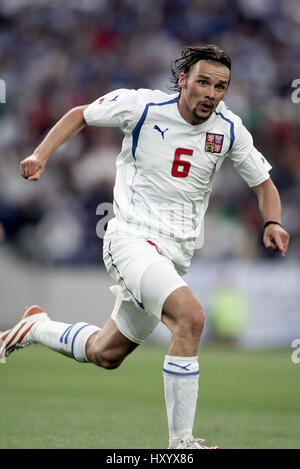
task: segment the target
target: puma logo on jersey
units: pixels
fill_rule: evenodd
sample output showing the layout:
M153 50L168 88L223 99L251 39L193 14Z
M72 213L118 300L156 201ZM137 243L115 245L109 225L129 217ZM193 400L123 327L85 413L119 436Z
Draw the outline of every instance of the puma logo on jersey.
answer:
M154 126L153 128L159 132L161 133L163 140L164 138L164 136L165 132L169 129L167 128L163 131L160 129L158 125L154 125Z
M108 101L109 102L111 102L116 101L119 95L116 95L115 97Z
M109 102L111 102L116 101L119 95L116 95L115 97L108 101ZM102 104L104 102L105 98L100 98L98 104Z

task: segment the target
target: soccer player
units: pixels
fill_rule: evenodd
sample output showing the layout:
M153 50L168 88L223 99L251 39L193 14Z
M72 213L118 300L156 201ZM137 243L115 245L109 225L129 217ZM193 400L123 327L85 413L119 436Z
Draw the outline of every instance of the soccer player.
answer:
M117 368L128 354L144 341L161 320L169 329L173 336L163 366L164 387L169 433L169 448L206 449L201 440L192 436L198 391L198 348L204 324L203 308L181 276L187 272L207 207L214 177L226 158L230 158L241 176L257 195L259 208L265 223L263 241L267 249L281 252L285 257L290 237L281 225L281 206L279 194L269 175L270 165L264 156L254 147L252 138L239 117L229 110L223 100L229 85L231 73L231 59L218 47L209 45L202 47L186 47L172 65L173 81L176 93L170 95L157 90L141 89L118 89L98 98L91 105L73 108L55 125L35 151L20 163L21 175L31 182L39 179L51 154L64 142L89 125L108 127L120 127L124 133L122 148L116 162L117 170L114 191L114 218L109 221L104 241L104 261L107 271L117 284L112 288L117 298L111 317L102 329L87 323L68 324L52 321L42 308L35 306L30 307L16 326L1 335L2 347L1 353L7 355L15 349L34 343L39 343L81 362L90 362L107 369Z

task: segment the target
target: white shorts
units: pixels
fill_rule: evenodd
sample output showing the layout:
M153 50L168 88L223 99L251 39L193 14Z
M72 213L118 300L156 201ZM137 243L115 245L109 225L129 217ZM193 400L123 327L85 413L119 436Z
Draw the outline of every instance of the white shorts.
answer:
M178 288L187 285L177 272L171 260L164 256L156 245L147 239L123 238L112 238L104 240L103 256L104 262L108 272L118 285L111 287L111 291L117 296L116 302L111 316L119 329L128 339L138 344L142 343L145 339L154 329L160 321L164 302L171 293Z

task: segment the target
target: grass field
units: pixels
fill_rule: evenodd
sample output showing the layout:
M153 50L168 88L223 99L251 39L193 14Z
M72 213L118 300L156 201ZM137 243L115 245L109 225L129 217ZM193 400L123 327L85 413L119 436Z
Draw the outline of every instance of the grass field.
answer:
M9 357L6 364L0 364L0 448L112 448L116 449L135 448L167 448L167 428L163 390L162 367L165 349L158 346L143 346L136 350L119 369L111 371L103 370L89 364L80 364L39 346L35 346L16 352ZM205 438L208 444L216 443L225 449L244 448L300 448L300 365L291 363L291 350L269 351L241 351L203 346L200 350L200 367L199 396L194 435Z

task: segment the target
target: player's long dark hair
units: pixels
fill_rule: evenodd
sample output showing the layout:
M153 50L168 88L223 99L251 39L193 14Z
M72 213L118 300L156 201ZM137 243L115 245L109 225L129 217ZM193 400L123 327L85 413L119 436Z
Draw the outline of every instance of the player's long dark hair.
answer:
M178 84L178 80L182 72L183 73L188 74L191 67L200 60L206 60L212 63L219 63L224 65L231 70L231 61L230 56L226 55L224 51L215 45L207 45L203 46L185 46L182 50L181 56L173 61L171 65L171 84L170 89L176 91L180 91L180 88Z

